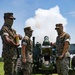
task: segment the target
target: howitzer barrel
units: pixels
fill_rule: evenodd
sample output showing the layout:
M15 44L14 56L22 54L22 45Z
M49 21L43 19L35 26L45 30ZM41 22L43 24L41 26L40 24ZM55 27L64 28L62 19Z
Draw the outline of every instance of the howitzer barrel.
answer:
M35 46L35 37L33 37L33 49Z
M33 37L33 62L34 64L34 59L35 55L34 57L35 45L35 37Z

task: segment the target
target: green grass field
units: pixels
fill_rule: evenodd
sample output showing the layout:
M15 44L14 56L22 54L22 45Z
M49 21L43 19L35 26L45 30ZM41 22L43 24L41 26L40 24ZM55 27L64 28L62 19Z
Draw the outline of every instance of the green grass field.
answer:
M0 62L0 75L4 75L4 72L3 67L4 63L2 62ZM38 75L42 75L40 74L35 74ZM58 75L56 74L51 74L54 75Z
M2 62L0 62L0 75L4 75L3 66L4 63Z

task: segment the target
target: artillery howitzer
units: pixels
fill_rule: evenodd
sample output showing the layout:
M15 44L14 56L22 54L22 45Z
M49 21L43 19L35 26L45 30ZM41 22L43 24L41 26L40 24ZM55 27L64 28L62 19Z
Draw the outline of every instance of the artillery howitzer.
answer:
M38 41L35 45L35 37L33 37L33 73L36 74L46 74L46 75L50 74L57 73L56 67L56 63L55 52L55 48L51 46L49 40L48 36L45 36L44 39L43 44L40 44Z

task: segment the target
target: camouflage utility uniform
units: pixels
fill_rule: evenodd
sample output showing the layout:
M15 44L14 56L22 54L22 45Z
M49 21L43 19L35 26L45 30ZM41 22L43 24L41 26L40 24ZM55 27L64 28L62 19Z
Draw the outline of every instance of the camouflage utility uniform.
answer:
M30 75L32 72L32 43L29 37L27 36L25 36L22 41L22 45L25 45L26 47L26 58L27 62L22 64L23 72L24 75Z
M11 30L6 27L8 26L4 25L1 30L1 34L3 35L1 35L3 46L3 50L2 55L4 62L4 67L5 75L11 75L14 73L14 71L13 73L16 61L15 59L17 58L16 48L13 46L7 44L7 42L4 42L5 38L4 40L4 36L9 35L9 38L13 41L15 42L14 36L16 35L16 31L12 29ZM11 73L12 73L12 74L11 74Z
M15 20L14 16L13 18L13 13L11 13L7 12L9 13L4 13L4 25L2 27L0 32L3 46L2 53L2 55L4 63L4 73L5 71L4 75L15 75L15 69L17 54L17 50L16 49L19 45L18 43L17 45L16 39L16 35L17 35L15 30L13 29L12 28L13 20Z
M68 50L67 51L62 59L58 59L58 58L62 53L64 46L64 42L67 41L69 42L70 38L69 34L68 34L64 32L60 35L58 37L57 35L56 44L56 54L57 58L56 62L58 74L61 75L68 75L69 61L69 55L70 57ZM68 47L67 49L69 49L69 44Z

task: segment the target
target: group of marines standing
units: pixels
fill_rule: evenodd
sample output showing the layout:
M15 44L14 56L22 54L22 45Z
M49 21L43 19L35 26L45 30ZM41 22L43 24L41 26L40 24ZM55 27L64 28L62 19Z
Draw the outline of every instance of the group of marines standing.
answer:
M0 32L1 37L3 46L2 51L2 56L4 64L4 75L16 75L15 66L16 66L17 56L17 49L20 44L18 43L16 39L18 35L19 40L21 40L21 44L22 48L21 49L22 61L23 71L23 75L31 75L32 71L32 62L33 64L32 60L33 62L32 55L33 55L32 48L32 42L30 38L31 38L33 31L31 28L32 27L25 27L24 29L25 37L24 35L23 39L21 35L16 33L16 30L12 29L13 22L16 18L12 15L14 14L12 13L8 12L10 13L4 13L4 24L1 29ZM68 49L69 51L70 41L70 35L63 31L63 26L60 22L59 24L56 24L56 26L55 30L57 31L58 35L56 39L56 42L55 43L51 43L52 46L56 46L56 62L58 75L68 75L69 67L69 59L70 55Z

